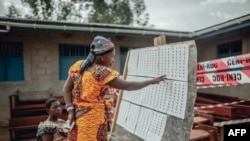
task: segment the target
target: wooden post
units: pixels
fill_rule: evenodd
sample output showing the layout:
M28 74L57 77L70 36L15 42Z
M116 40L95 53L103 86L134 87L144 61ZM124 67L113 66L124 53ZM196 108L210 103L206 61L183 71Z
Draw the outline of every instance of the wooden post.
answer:
M155 38L154 39L154 46L162 45L166 44L166 39L165 35L161 35Z

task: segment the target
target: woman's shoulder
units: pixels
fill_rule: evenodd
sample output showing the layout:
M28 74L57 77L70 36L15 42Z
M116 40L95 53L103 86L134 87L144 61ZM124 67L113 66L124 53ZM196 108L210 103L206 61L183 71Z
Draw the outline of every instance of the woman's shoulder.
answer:
M38 128L55 128L53 127L57 126L57 124L48 120L44 121L43 121L39 123Z
M57 132L59 128L60 129L63 128L63 125L65 122L66 121L62 119L58 119L57 123L53 122L48 120L40 122L38 126L38 131L40 134L45 133L50 133Z
M72 66L73 67L77 67L78 69L80 65L81 67L81 64L85 61L83 60L79 60L75 62Z
M80 60L76 61L72 66L71 64L70 71L71 72L78 72L80 69L81 64L85 61L83 60Z
M58 119L56 123L48 120L43 121L39 123L38 128L54 128L60 126L62 126L65 122L66 121L62 119Z
M51 134L54 133L53 128L56 127L51 121L45 120L47 121L43 121L39 123L37 131L37 135L38 137L42 135L43 134L47 133Z
M93 77L97 80L101 82L105 82L103 83L105 84L109 81L118 76L119 74L118 72L108 67L100 65L96 65L91 69L91 73Z
M111 73L119 73L117 71L111 68L105 66L99 65L94 65L92 68L92 73L95 75L101 75L99 74L105 75Z

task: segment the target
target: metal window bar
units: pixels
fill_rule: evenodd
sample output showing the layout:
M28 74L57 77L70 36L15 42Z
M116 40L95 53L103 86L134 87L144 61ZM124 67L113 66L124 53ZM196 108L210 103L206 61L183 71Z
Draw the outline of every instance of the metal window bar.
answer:
M23 80L24 78L23 58L23 44L20 42L0 42L0 62L0 81L16 81Z

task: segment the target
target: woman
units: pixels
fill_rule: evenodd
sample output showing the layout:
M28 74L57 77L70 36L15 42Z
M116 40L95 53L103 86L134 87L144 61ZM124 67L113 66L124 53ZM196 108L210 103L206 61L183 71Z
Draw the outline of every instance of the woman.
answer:
M162 76L145 81L139 82L126 81L119 78L118 76L118 72L111 69L110 67L114 62L115 52L115 48L113 43L109 40L101 36L96 36L90 46L90 52L86 60L77 61L75 64L73 64L69 70L69 75L65 83L63 90L64 95L64 99L66 104L65 108L67 109L68 113L68 119L71 121L75 121L75 126L68 134L68 141L107 141L107 118L105 108L105 102L103 98L106 90L111 87L123 90L137 90L147 86L151 84L156 84L166 79L166 77Z
M67 132L63 127L63 126L65 122L62 118L61 120L60 118L62 114L62 110L61 105L58 99L54 98L51 98L47 100L45 104L46 110L47 111L49 115L46 121L40 122L37 133L37 141L66 141L67 139Z

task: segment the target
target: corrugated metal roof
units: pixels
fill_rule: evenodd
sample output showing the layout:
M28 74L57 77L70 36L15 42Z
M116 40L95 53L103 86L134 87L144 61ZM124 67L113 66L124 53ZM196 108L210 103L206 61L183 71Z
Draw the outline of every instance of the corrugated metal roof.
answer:
M23 30L27 30L34 29L38 30L40 29L52 31L56 31L84 33L102 33L119 35L138 36L157 36L162 35L175 37L180 38L199 38L208 37L210 33L211 35L220 34L225 30L226 32L240 28L246 27L250 26L250 14L219 24L199 30L193 32L181 31L177 31L158 29L150 28L136 27L124 25L109 24L91 23L82 23L62 21L52 21L40 20L30 19L16 18L12 18L0 17L0 26L6 26L6 30L0 30L0 32L5 32L14 28L23 28Z

